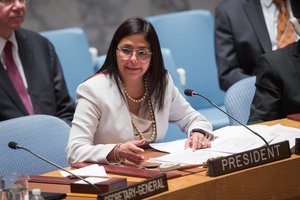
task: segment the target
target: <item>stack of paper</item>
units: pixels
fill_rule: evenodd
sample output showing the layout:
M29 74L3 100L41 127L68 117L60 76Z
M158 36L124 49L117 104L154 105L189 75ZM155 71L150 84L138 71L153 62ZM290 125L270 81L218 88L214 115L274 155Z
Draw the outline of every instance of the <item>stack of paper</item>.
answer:
M94 184L97 183L101 182L106 181L109 179L107 174L103 166L99 166L98 164L93 164L91 165L77 169L70 171L72 173L78 176L86 178L86 180ZM71 174L65 171L60 171L60 174L65 177L69 177L72 176ZM87 183L81 180L77 182L76 183L88 184ZM72 177L75 178L77 177Z
M168 152L170 154L156 158L152 158L148 161L153 162L165 163L170 162L178 162L182 164L200 164L207 161L207 159L222 156L226 156L260 147L265 144L263 140L259 137L253 133L242 126L228 126L214 131L215 138L211 144L211 148L201 149L194 152L190 149L184 149L184 144L186 139L163 143L155 143L151 144L151 147L160 151ZM273 126L259 125L252 125L248 127L260 135L270 144L272 144L287 140L288 140L292 148L295 144L295 138L300 137L300 130L296 128L287 127L279 124Z

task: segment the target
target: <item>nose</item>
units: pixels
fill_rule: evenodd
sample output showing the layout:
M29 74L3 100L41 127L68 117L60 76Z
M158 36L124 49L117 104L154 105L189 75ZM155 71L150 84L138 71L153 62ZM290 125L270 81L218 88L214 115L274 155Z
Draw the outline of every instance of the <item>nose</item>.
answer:
M137 52L133 51L131 56L130 59L131 60L135 61L138 60Z

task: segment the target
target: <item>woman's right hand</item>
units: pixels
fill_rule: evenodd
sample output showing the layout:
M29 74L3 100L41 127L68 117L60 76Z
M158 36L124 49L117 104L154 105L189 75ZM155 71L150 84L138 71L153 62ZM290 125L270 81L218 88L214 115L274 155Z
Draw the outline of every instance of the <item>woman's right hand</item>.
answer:
M145 141L143 140L132 140L134 141L129 141L125 143L120 144L119 148L117 150L119 155L122 160L123 158L137 165L140 165L144 160L145 158L143 157L145 156L139 155L145 151L141 148L138 147L141 146L145 144Z

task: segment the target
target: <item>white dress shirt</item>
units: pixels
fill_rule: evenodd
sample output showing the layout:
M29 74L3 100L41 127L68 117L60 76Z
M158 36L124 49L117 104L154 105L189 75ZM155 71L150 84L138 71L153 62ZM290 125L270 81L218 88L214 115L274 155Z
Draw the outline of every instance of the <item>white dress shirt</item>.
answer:
M25 75L23 68L23 66L20 57L18 53L18 45L16 39L14 31L8 40L12 42L12 51L14 61L18 68L20 74L24 83L26 90L28 87ZM6 66L4 60L4 48L7 41L6 39L0 37L0 47L1 57L1 61L5 69L6 69Z
M268 32L271 42L272 46L272 50L276 50L278 48L277 33L277 24L279 11L277 8L277 7L273 1L274 0L260 0L263 12L264 17ZM286 5L289 12L290 16L293 16L290 4L290 0L286 0ZM299 36L295 35L296 39L299 39Z

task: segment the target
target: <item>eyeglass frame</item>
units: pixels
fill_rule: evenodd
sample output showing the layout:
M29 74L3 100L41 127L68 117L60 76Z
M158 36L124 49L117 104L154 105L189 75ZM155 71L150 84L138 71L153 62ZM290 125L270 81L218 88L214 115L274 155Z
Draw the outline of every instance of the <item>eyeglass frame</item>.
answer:
M121 52L123 54L123 58L126 60L128 60L132 57L134 52L136 53L136 58L137 56L138 60L145 62L146 62L146 61L151 59L152 53L151 51L145 48L141 48L137 50L133 50L133 49L126 47L122 47L124 48L117 47L117 50ZM145 50L145 52L147 55L151 55L149 57L145 58L141 58L139 54L138 55L138 51L142 51L140 50ZM130 55L126 55L123 51L125 49L131 50L130 51Z
M14 1L19 1L19 3L26 4L30 1L28 0L0 0L0 4L1 4L6 6L11 5L14 3L16 2Z

